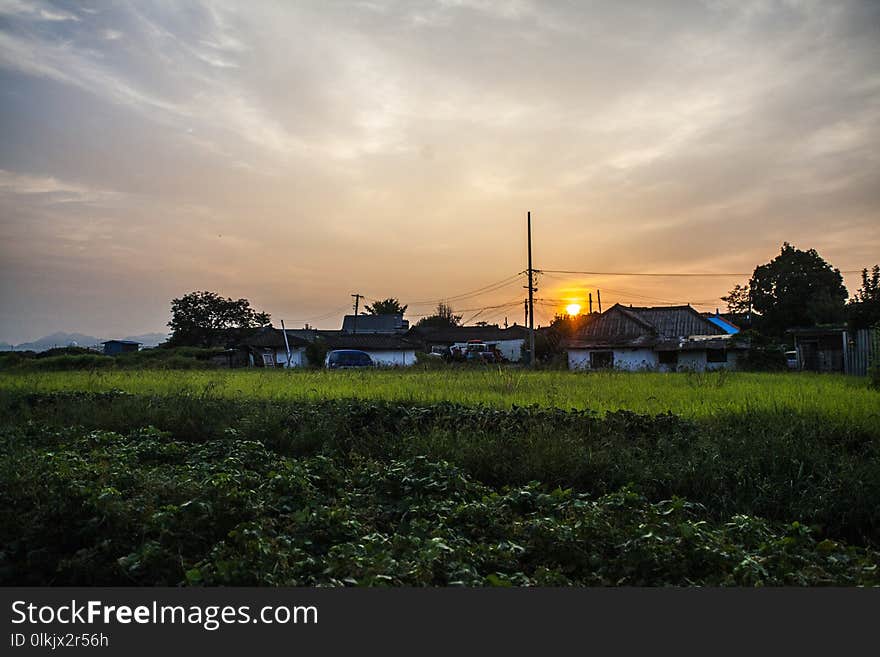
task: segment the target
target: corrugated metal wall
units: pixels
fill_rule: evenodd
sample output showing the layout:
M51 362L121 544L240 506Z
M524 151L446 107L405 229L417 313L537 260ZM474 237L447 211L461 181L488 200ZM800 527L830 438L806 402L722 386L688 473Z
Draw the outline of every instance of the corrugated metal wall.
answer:
M870 365L880 361L880 331L876 328L869 329L865 328L850 333L850 341L847 345L845 372L852 375L865 376Z

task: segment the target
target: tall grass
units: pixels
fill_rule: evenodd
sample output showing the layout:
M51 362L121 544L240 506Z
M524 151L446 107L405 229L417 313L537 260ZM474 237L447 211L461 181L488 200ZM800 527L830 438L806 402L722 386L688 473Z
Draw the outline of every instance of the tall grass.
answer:
M589 409L602 413L624 409L647 414L671 413L694 419L709 419L734 413L795 415L880 435L880 393L869 388L864 379L843 376L782 373L595 373L587 374L498 368L481 370L385 371L346 371L342 372L258 370L212 371L90 371L0 374L0 390L25 393L122 391L145 395L197 395L215 398L278 401L307 401L331 399L358 399L428 403L449 402L505 408L534 405L565 409Z

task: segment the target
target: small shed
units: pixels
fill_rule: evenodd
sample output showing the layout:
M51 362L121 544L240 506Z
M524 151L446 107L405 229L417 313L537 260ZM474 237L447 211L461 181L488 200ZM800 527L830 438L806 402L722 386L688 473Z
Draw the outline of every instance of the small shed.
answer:
M102 343L103 347L103 353L106 355L116 355L124 353L135 352L139 350L142 343L129 340L109 340Z
M880 330L865 328L852 330L845 326L825 326L821 327L797 328L789 329L788 333L793 336L795 348L798 355L798 368L805 371L824 372L836 372L862 376L866 375L869 365L880 360Z
M270 326L266 326L256 330L246 337L240 339L235 347L230 350L229 366L246 365L260 367L302 367L308 365L305 350L310 340L303 337L301 331L290 330L284 331Z

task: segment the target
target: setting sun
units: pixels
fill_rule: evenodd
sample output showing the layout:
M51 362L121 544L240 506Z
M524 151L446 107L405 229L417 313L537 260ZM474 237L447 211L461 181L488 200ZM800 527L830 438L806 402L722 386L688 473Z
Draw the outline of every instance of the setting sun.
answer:
M576 303L573 303L566 306L567 313L571 316L575 316L579 314L581 309L580 305Z

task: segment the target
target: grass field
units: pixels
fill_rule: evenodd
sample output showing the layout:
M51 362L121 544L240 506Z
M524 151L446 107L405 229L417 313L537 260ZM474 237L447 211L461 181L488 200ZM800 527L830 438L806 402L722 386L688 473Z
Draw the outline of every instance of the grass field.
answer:
M447 402L503 408L534 405L564 409L592 410L601 413L622 409L645 414L673 413L687 418L702 419L734 413L793 414L862 429L880 435L880 394L868 388L864 378L827 375L752 373L598 373L586 374L555 371L532 372L516 369L336 372L260 370L188 371L161 370L27 373L0 374L0 390L29 393L122 391L140 395L192 395L221 398L284 401L358 399L422 403Z

